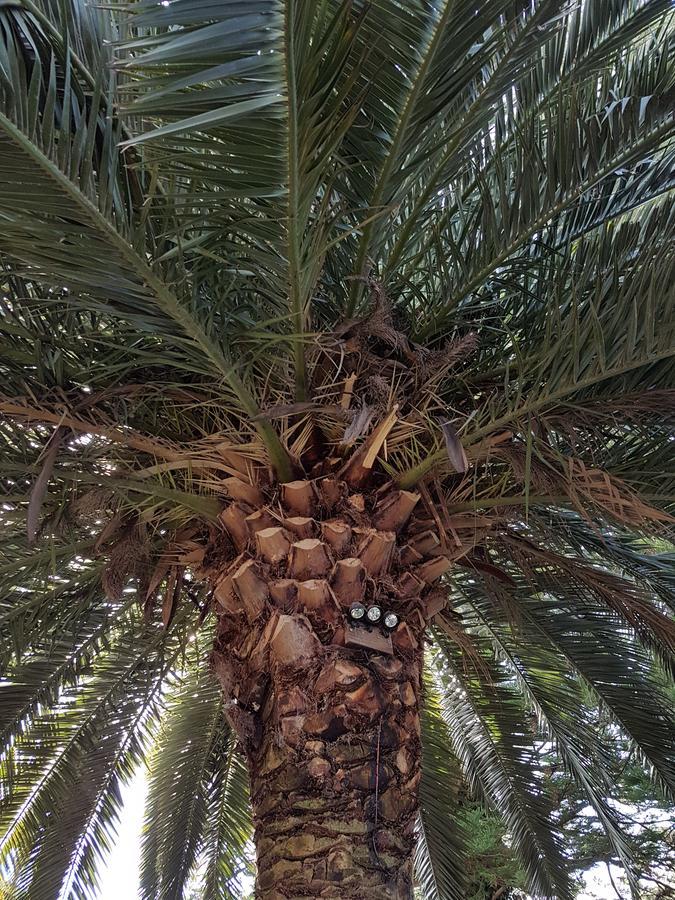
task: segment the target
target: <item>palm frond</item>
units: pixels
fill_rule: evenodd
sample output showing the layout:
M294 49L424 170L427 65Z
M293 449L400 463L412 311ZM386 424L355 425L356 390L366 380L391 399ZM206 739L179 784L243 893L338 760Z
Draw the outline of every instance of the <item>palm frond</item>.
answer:
M489 803L499 808L509 829L515 848L525 867L532 891L544 896L571 897L572 893L559 835L537 779L536 766L537 757L525 709L509 682L508 674L492 669L490 685L467 680L456 665L451 666L451 656L439 652L436 677L441 698L441 707L452 746L461 764L470 787Z
M0 134L2 161L0 197L3 233L0 249L17 274L23 274L57 292L72 291L70 302L134 322L191 358L196 372L217 371L232 393L232 402L253 417L259 409L231 362L226 346L215 337L209 314L198 310L181 267L159 267L148 260L157 253L154 237L140 209L144 189L136 170L126 165L120 153L121 121L113 111L115 79L100 66L90 99L78 80L79 73L68 49L53 45L25 13L9 9L2 15L9 19L3 31L6 79L11 72L12 84L5 82L0 99ZM279 469L289 474L287 458L273 430L264 422L257 427ZM20 295L13 298L18 304L24 298Z
M578 596L571 586L569 606L556 599L567 595L559 580L549 584L550 598L523 576L518 590L495 579L465 581L461 589L477 618L474 626L483 629L499 655L507 664L520 689L556 744L563 760L594 808L619 858L631 874L631 850L606 799L609 790L606 750L598 741L585 718L585 704L580 678L600 697L617 720L628 719L630 734L638 747L645 742L644 754L657 768L665 786L670 784L672 753L670 746L673 733L666 699L658 677L652 674L651 657L633 642L622 640L620 628L603 630L602 644L594 639L594 625L585 625L595 617L588 604L577 612ZM598 604L595 608L596 622L606 621L612 614ZM627 695L628 682L640 695L640 710L636 715L635 698ZM508 566L508 579L519 584L518 574ZM583 651L580 630L591 639ZM633 666L642 667L641 675L635 679ZM653 741L652 728L659 737Z
M247 845L252 837L244 766L225 721L222 695L217 683L204 668L192 667L170 700L167 714L150 763L150 784L141 862L141 892L143 897L182 896L191 876L200 878L203 896L234 898L241 895L240 875L245 868Z
M120 807L119 784L142 758L143 749L158 715L162 688L184 649L180 637L155 629L143 637L137 611L124 617L110 629L109 641L92 660L90 668L62 687L57 699L23 723L3 750L0 769L5 790L0 809L3 836L0 848L4 864L11 870L16 867L31 896L55 896L66 884L76 897L89 898L96 889L98 867L105 847L111 842ZM11 684L14 672L10 669L7 676ZM21 669L15 679L21 683Z
M454 900L464 897L467 878L466 867L466 845L467 839L458 809L462 785L462 776L458 761L449 751L447 727L441 712L441 698L432 679L428 676L425 684L426 698L422 721L423 760L421 790L421 807L415 861L415 873L426 900Z

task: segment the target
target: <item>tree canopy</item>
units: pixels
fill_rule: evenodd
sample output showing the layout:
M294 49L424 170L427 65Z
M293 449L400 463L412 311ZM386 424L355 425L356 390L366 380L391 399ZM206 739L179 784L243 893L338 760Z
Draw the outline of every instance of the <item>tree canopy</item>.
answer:
M211 586L194 576L227 494L224 479L257 469L282 482L362 446L382 478L419 491L454 566L443 579L447 600L429 635L417 876L424 898L463 898L467 835L450 802L464 793L499 811L534 895L571 897L563 834L535 763L543 735L598 817L611 855L638 881L630 839L609 802L617 760L610 743L626 740L662 797L675 792L675 733L672 702L675 593L672 448L675 268L673 11L670 0L483 0L220 0L137 0L96 8L79 0L0 1L0 481L0 626L3 675L0 709L0 859L8 883L20 898L94 897L100 861L111 844L123 781L144 762L151 768L141 896L177 899L198 871L203 899L241 896L239 874L251 838L245 770L207 665L213 633ZM613 728L596 729L591 711L600 707Z

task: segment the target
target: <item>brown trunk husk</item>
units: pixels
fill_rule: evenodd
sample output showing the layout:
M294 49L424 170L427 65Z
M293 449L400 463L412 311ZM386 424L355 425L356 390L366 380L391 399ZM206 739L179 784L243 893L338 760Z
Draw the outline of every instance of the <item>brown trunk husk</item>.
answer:
M412 864L421 754L419 713L424 629L431 610L439 611L429 584L435 571L447 568L436 542L424 539L409 561L402 550L429 522L417 525L412 517L418 496L393 490L370 497L350 492L346 483L324 478L325 483L295 482L278 492L267 490L267 506L249 507L254 491L232 487L233 504L222 516L224 531L208 552L203 573L214 583L214 604L219 622L212 661L225 695L228 718L248 759L258 867L256 897L263 900L333 897L376 900L413 898ZM381 627L349 624L349 605L358 600L394 611L403 619L390 637ZM428 544L434 555L428 560L424 552Z
M248 750L258 869L256 896L262 900L314 897L370 898L374 900L412 897L411 859L419 777L420 744L418 707L420 666L416 657L405 665L400 660L378 655L366 659L364 651L322 653L310 666L295 666L291 660L273 664L269 697L261 717L261 740Z

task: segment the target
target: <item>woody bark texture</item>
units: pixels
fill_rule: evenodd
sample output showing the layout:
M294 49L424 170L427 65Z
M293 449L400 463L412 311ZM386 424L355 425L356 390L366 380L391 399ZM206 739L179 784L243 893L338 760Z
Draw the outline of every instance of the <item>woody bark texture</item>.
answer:
M400 660L378 655L365 660L366 653L321 652L312 664L300 666L285 657L273 660L270 697L261 718L260 744L248 748L258 867L257 896L265 900L308 897L379 898L412 898L411 860L419 778L420 745L418 703L420 666L416 659L405 667Z
M223 528L206 555L203 574L213 582L218 628L212 663L225 695L227 716L248 759L258 867L256 896L262 900L282 900L319 897L364 898L413 898L412 864L421 754L419 717L424 628L441 606L431 582L450 565L438 540L429 539L429 521L413 519L418 496L392 489L371 497L350 491L348 483L331 479L329 484L306 481L258 492L266 503L251 508L254 491L232 485L233 504L221 516ZM381 625L350 622L349 611L355 601L397 613L401 621L390 634Z

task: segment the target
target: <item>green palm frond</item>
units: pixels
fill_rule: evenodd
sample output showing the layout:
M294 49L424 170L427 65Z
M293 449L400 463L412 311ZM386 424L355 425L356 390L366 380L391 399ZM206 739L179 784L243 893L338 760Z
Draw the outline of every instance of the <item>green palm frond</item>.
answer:
M626 731L652 766L665 790L672 794L675 783L673 767L674 752L673 739L674 722L668 698L652 658L633 641L622 638L620 625L615 617L600 609L592 610L586 605L577 614L583 621L583 636L579 632L580 626L564 607L561 611L554 603L542 603L533 615L533 622L539 631L550 639L575 669L594 690L613 716Z
M0 764L5 791L0 809L3 834L1 850L4 866L17 867L28 896L53 897L67 884L73 896L86 897L96 888L98 864L102 853L112 840L120 805L119 786L143 757L160 710L163 687L179 663L184 650L180 636L155 629L144 635L137 611L123 615L109 630L108 639L78 678L64 679L57 698L27 720L22 709L10 742L4 746ZM6 678L22 687L23 671L9 668ZM73 784L80 784L80 789L74 793Z
M223 342L215 338L211 314L190 297L184 269L174 264L160 268L148 262L148 249L155 256L159 250L150 225L141 209L145 187L135 168L128 166L121 153L122 123L114 108L115 79L106 75L106 60L99 66L91 97L77 78L82 75L67 46L54 46L29 15L10 9L2 15L7 19L4 30L5 81L0 118L0 137L2 152L0 207L4 232L0 250L11 262L12 269L61 292L69 289L85 308L118 316L178 347L200 373L215 367L232 393L231 400L251 416L258 412L258 406L235 370ZM257 428L281 470L288 472L284 454L274 433L263 423Z
M193 667L170 699L167 714L150 763L150 783L142 852L141 892L143 897L182 896L191 877L200 879L200 897L235 898L241 895L240 875L246 868L246 850L251 838L251 824L248 809L247 778L243 761L236 753L235 740L227 727L223 713L223 699L216 681L201 669Z
M466 679L452 657L442 652L437 658L438 678L442 688L441 705L450 740L472 790L502 813L535 895L562 897L570 896L567 867L562 851L561 839L536 776L537 756L526 708L511 683L507 672L501 672L494 666L490 671L490 683Z
M547 513L543 521L538 516L532 518L529 524L536 540L545 534L553 549L566 555L584 556L594 563L603 565L621 573L641 587L642 593L652 597L657 609L675 612L675 573L671 546L668 542L656 541L655 545L643 536L624 529L613 529L601 534L589 523L574 515L560 511Z
M412 198L410 216L403 215L398 240L393 255L396 260L411 231L419 226L418 216L434 195L446 189L454 174L451 167L495 114L507 86L511 86L523 68L544 48L559 26L559 5L542 2L535 11L508 9L501 3L484 3L478 12L472 4L449 0L424 15L419 10L396 3L380 4L381 22L374 16L373 25L385 28L391 22L399 22L398 66L388 69L395 80L386 95L375 95L365 106L365 113L371 115L385 137L381 142L374 172L373 186L359 185L359 195L368 198L368 206L399 205ZM367 226L358 247L356 273L363 271L368 255L379 256L372 244L375 237L382 241L387 230L381 221L374 236L375 225ZM389 43L377 39L376 32L372 35L376 46L375 65L392 56ZM464 61L462 68L447 67L448 53ZM368 158L369 146L352 148L355 158ZM398 98L391 115L389 96ZM410 55L411 42L416 52Z
M625 635L629 625L620 625L615 614L600 601L586 596L574 584L542 573L538 579L529 568L524 576L503 560L495 571L508 572L509 585L492 578L466 580L460 590L472 607L466 622L486 636L535 714L539 717L569 770L585 792L620 859L630 868L631 849L619 829L618 820L605 799L609 789L607 754L586 721L584 688L588 687L629 735L654 770L664 788L672 792L673 724L663 680L650 653Z
M426 900L452 900L464 897L467 879L466 865L467 839L464 825L459 815L458 803L463 787L461 770L457 758L449 752L447 727L443 719L440 693L429 676L425 685L426 699L422 722L423 748L423 761L421 791L421 807L415 863L416 874Z
M137 79L127 86L130 112L158 125L134 140L151 142L149 153L161 159L169 153L177 179L175 190L161 201L183 214L191 232L185 236L188 252L227 263L227 253L236 253L238 267L255 270L263 280L262 297L267 315L288 322L295 363L297 399L306 400L305 345L309 307L315 291L336 213L329 197L336 152L358 110L351 95L360 69L359 25L345 4L331 11L328 4L288 2L281 18L277 4L262 0L242 10L237 7L217 11L204 3L182 3L182 13L142 4L130 23L139 36L123 45L124 71L130 70ZM174 20L189 28L185 33L165 29ZM226 85L212 86L215 77L227 78ZM235 267L231 272L233 282L241 280ZM185 153L186 136L192 145Z
M673 121L668 98L672 89L669 42L657 47L656 36L640 43L602 78L591 77L578 83L572 91L567 85L550 94L534 116L532 103L501 105L497 137L475 131L475 159L458 152L454 168L435 189L454 184L441 210L429 187L426 191L426 217L434 216L434 231L427 234L416 220L414 234L424 242L409 262L409 270L426 279L428 288L444 288L436 270L421 263L437 256L437 249L452 242L450 298L440 299L440 318L452 313L478 289L486 290L499 269L498 284L520 268L531 266L543 253L550 252L593 220L597 225L632 207L635 201L646 201L668 188L667 170L646 176L643 164L667 150L673 135ZM534 47L533 56L548 59L549 45ZM634 195L622 189L633 181L640 186ZM398 267L401 236L392 254ZM429 331L440 327L434 320L426 326ZM584 132L583 136L570 130L571 123ZM616 102L618 86L622 98ZM531 70L523 78L532 78Z
M239 754L231 748L224 771L222 766L217 769L211 788L208 819L211 826L205 838L203 851L206 859L206 867L202 882L202 896L207 900L218 900L231 894L233 900L241 894L242 876L250 874L250 843L251 828L249 807L248 776L244 763Z

